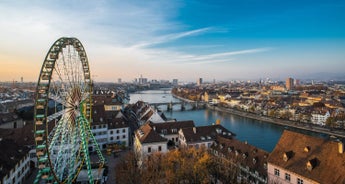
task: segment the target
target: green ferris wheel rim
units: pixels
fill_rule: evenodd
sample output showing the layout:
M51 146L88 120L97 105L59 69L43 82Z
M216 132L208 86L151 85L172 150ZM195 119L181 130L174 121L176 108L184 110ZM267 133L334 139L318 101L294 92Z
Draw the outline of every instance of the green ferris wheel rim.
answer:
M47 183L71 183L75 181L79 173L86 163L87 169L91 169L88 148L89 137L93 141L96 147L98 147L90 129L91 115L91 106L92 84L88 59L84 48L79 39L63 37L55 41L50 48L43 63L39 76L36 91L36 98L34 112L34 118L35 124L34 129L34 133L39 172L36 180L43 180ZM92 175L88 175L90 183L92 180ZM100 160L104 162L102 154Z

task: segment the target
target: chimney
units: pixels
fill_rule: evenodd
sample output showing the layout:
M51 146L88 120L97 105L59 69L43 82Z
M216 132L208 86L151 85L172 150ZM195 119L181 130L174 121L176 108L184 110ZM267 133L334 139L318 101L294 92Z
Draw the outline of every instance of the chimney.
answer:
M344 152L344 146L342 142L340 140L338 143L338 152L341 154L345 153Z
M196 133L196 127L193 127L193 131L195 135Z

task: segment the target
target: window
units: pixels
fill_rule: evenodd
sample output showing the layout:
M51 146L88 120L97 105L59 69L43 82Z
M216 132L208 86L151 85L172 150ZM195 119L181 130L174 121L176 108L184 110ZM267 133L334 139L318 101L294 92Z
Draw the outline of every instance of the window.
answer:
M117 140L121 139L119 138L121 137L117 136Z
M299 178L297 178L297 184L303 184L303 180Z
M162 151L162 147L160 145L158 148L158 151Z
M110 136L110 140L113 140L115 138L111 137Z
M279 176L280 176L280 172L279 169L274 169L274 175Z
M125 139L126 137L126 135L123 135L122 138Z
M113 131L111 129L110 134L113 134Z
M291 178L290 174L286 173L285 174L285 179L286 181L290 181L291 179Z
M122 129L122 132L125 133L126 131L126 129Z
M119 132L119 130L116 130L117 135Z
M148 153L152 152L151 151L151 147L148 147Z

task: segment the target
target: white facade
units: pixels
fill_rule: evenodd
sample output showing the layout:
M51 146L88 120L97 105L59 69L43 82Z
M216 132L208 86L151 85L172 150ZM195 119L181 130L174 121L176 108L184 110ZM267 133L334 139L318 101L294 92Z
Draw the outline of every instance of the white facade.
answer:
M127 148L129 145L129 127L125 127L119 128L109 129L107 124L102 124L100 125L93 125L91 130L101 150L103 150L107 148L107 144L112 144L116 143L120 144L124 143ZM95 151L95 146L91 143L89 146L89 150L91 151Z
M183 133L181 129L179 132L179 146L182 147L192 147L199 148L204 146L206 148L210 148L214 141L214 140L210 139L212 138L208 136L204 137L201 137L200 140L194 141L196 142L187 143L187 142Z
M312 123L315 124L323 126L325 126L325 125L327 118L331 117L330 116L330 113L327 111L324 115L320 114L310 114L312 115L311 120Z
M9 122L7 122L5 123L0 125L0 128L6 129L21 128L24 126L25 126L25 122L21 119L20 118Z
M292 183L297 184L318 184L318 182L311 180L302 176L296 174L290 171L288 171L284 169L269 163L268 164L268 183L290 184Z
M160 152L164 153L168 152L167 145L167 141L161 142L144 143L142 144L137 136L135 136L134 145L133 144L134 152L138 160L138 164L141 165L144 157L155 152Z
M98 144L100 149L105 149L108 142L108 125L106 124L101 124L99 125L92 125L92 127L91 131L93 134ZM89 145L89 151L95 151L95 145L92 144L92 141Z
M129 127L124 127L122 128L108 129L107 134L108 134L108 138L107 143L110 144L116 143L119 144L124 144L127 148L129 145Z
M10 170L10 173L3 178L2 179L2 184L22 184L25 180L28 175L30 168L30 160L29 153L27 153L25 157L19 161L20 162L16 164L13 169Z

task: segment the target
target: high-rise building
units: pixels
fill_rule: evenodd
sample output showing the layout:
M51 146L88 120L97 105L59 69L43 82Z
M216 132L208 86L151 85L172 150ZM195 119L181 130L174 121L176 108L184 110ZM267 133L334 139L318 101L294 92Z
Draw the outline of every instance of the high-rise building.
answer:
M121 84L122 83L122 79L120 78L118 78L118 83Z
M201 85L202 83L202 78L199 78L197 81L197 85Z
M178 84L178 79L173 79L172 81L172 85L175 86L179 85Z
M138 82L140 83L138 84L147 84L148 83L148 79L147 78L143 78L141 74Z
M292 78L287 78L286 81L286 89L289 90L293 89L294 85L294 79Z
M294 86L299 86L300 84L300 80L299 79L295 79L294 82Z

